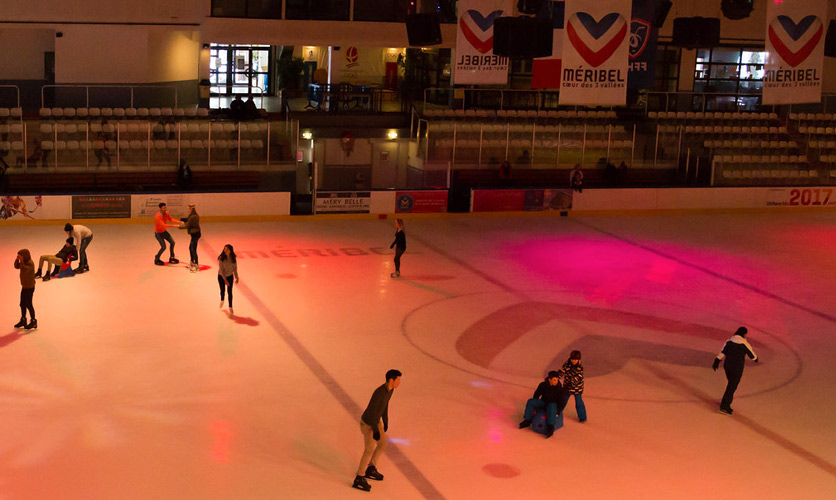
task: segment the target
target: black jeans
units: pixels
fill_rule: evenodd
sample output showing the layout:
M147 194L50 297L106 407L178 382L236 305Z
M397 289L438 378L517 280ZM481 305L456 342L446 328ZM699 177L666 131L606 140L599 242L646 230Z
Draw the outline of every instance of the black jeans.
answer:
M91 236L81 239L79 249L78 248L79 258L78 267L83 268L87 267L88 265L86 250L93 238L92 234Z
M191 239L189 247L190 257L190 262L197 264L198 262L198 258L197 249L198 241L201 236L201 232L190 234Z
M233 292L232 294L234 279L233 274L225 278L219 274L218 277L218 281L220 289L220 297L222 302L224 300L225 292L225 286L228 297L229 307L232 308L233 306Z
M26 318L28 309L31 319L34 320L35 318L35 311L33 305L33 296L35 289L34 287L32 288L23 288L21 291L20 298L21 318Z
M737 389L742 377L743 370L725 370L726 375L728 382L726 389L721 402L721 408L727 409L731 409L734 394Z
M397 247L394 259L396 273L400 271L400 260L402 255L405 251L406 249L405 248Z
M165 241L168 241L170 245L169 252L170 250L170 259L174 259L174 249L175 243L169 232L165 231L161 233L155 233L155 236L161 248L156 255L155 260L159 260L166 248Z

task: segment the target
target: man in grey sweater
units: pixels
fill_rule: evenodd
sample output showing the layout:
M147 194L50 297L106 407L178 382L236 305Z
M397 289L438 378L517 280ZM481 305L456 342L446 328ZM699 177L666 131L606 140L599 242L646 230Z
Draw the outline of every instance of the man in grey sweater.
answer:
M365 447L353 485L354 488L370 492L371 486L366 480L366 478L382 481L384 476L377 471L375 464L387 447L386 434L388 430L388 404L394 390L399 386L402 373L397 370L393 369L386 372L386 383L378 387L374 392L366 409L361 418L360 426L364 439Z

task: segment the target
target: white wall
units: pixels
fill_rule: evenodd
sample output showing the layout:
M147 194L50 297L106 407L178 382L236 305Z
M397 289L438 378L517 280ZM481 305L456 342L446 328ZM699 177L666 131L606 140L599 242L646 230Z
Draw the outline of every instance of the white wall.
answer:
M0 80L40 80L44 78L44 52L50 52L55 50L55 30L45 28L28 28L13 27L0 29Z

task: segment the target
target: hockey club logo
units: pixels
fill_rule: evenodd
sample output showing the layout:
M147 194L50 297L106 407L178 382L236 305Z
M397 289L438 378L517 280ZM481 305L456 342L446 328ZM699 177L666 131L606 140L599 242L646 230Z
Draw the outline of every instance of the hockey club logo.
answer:
M359 52L357 48L352 46L346 50L346 60L347 62L346 67L349 68L355 67L359 65Z
M594 17L585 12L577 12L571 16L567 25L567 35L572 44L585 61L593 67L598 67L609 59L619 47L627 35L627 24L623 16L615 12L604 15L600 21L595 21Z
M631 24L631 28L629 48L629 55L630 59L636 59L640 57L647 47L650 38L651 26L649 22L642 19L632 19Z
M775 50L785 63L794 68L806 60L816 48L821 40L823 33L823 24L817 16L811 15L805 17L796 24L789 16L779 15L770 22L768 29L768 36Z
M485 54L492 51L493 47L493 33L492 29L496 18L502 16L503 10L496 10L484 17L478 10L468 9L466 15L461 18L459 23L463 34L466 40L480 53Z

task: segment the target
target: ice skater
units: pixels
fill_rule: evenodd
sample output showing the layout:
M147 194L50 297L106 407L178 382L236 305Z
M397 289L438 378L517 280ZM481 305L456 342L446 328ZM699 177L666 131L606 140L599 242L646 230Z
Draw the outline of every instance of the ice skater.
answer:
M165 203L159 203L159 211L155 216L155 236L161 248L155 256L154 265L164 266L164 262L160 258L166 248L165 242L168 241L170 246L169 247L170 257L168 262L171 264L176 264L180 262L175 257L174 249L175 243L169 232L166 227L179 227L180 225L169 214Z
M15 269L19 269L21 288L20 301L21 317L19 322L13 326L18 329L22 327L28 330L37 328L37 322L33 305L33 296L35 289L35 272L34 263L28 249L21 249L17 254L14 264ZM27 310L32 320L27 323Z
M54 255L42 255L40 256L38 269L33 278L40 278L42 275L42 269L44 262L47 262L47 273L43 277L43 281L48 281L53 277L59 274L64 263L68 263L78 259L77 249L73 243L74 239L70 237L65 240L64 246ZM51 266L55 265L54 271L51 272Z
M239 280L237 268L237 259L232 244L226 244L218 258L218 282L220 289L220 309L224 304L225 289L228 296L229 310L230 315L234 315L233 304L233 278L236 285Z
M721 401L719 411L729 415L733 414L733 410L731 406L734 394L741 380L744 369L745 357L747 356L752 359L757 363L759 359L746 339L748 332L747 328L741 326L729 340L725 344L722 350L714 359L712 367L715 372L718 369L720 362L725 359L723 366L727 380L727 386Z
M369 492L371 487L366 478L381 481L385 477L376 469L376 463L387 447L386 433L388 429L388 408L391 397L395 388L399 386L402 374L399 370L392 369L386 372L386 382L375 390L366 409L362 415L360 423L360 429L364 439L364 451L352 487Z
M406 241L404 229L404 224L402 219L398 218L396 221L396 228L395 239L390 246L390 249L395 247L395 255L394 260L395 268L395 272L390 274L392 278L400 277L400 260L402 255L406 250Z
M550 371L545 380L538 385L532 397L527 401L524 414L524 419L519 425L520 429L530 427L535 410L546 410L546 418L547 424L545 437L549 438L553 435L555 428L557 416L565 407L567 399L563 389L560 384L558 371Z
M197 250L198 241L201 237L201 233L199 221L199 215L196 210L195 203L188 204L189 214L184 226L180 226L180 229L185 229L190 237L190 243L189 247L190 257L190 263L189 270L194 273L199 271L198 257Z
M582 356L580 350L573 350L568 359L558 371L563 377L563 387L566 392L565 398L567 403L570 395L574 396L577 415L580 422L583 423L587 421L587 415L585 405L582 398L582 394L584 389L584 380L583 365L581 359Z
M79 274L90 270L89 269L86 250L93 238L93 234L91 230L85 226L66 223L63 230L70 236L73 237L75 245L77 248L79 257L78 266L74 272Z

